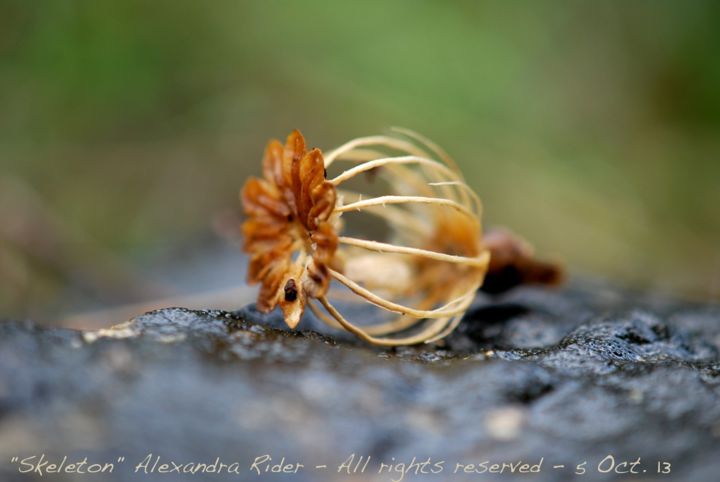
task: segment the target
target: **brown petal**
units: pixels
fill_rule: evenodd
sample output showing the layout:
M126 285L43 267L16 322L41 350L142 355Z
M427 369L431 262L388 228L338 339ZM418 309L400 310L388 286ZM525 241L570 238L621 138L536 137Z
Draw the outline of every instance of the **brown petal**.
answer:
M263 174L265 179L269 182L276 184L282 179L283 146L280 141L276 139L273 139L269 141L265 151L262 163L263 165Z
M249 216L274 216L286 219L290 212L286 204L282 201L276 188L267 181L255 178L250 178L246 183L241 192L241 197L245 213Z
M313 259L313 262L309 264L303 284L303 290L311 297L317 298L326 295L330 282L330 276L329 271L326 265Z
M271 238L276 238L284 234L287 229L287 224L279 221L277 218L259 218L255 217L247 220L242 225L242 232L246 241L257 240Z
M271 311L277 305L280 286L290 265L289 259L273 263L267 274L263 279L263 283L258 296L257 305L258 310L265 312Z
M304 136L300 132L299 130L295 129L288 136L286 140L285 151L288 156L295 159L300 160L305 153L306 147Z
M319 264L330 264L334 256L338 246L338 238L332 225L328 222L321 222L311 236L312 242L316 244L314 258Z
M325 180L324 173L325 169L323 155L319 148L314 148L302 157L300 168L300 175L303 181L304 186L310 191Z
M301 188L298 194L299 198L298 213L300 217L306 225L306 227L313 228L310 224L308 216L314 204L312 193L314 189L325 181L324 176L324 161L320 149L313 149L304 156L300 163L300 170L299 175L302 180Z
M260 236L246 237L243 245L243 249L246 253L253 254L260 254L266 251L273 251L278 250L291 251L293 242L292 238L288 233L283 231L274 236L268 234Z
M275 285L263 284L258 295L256 306L258 310L264 313L268 313L274 309L277 304L276 298L277 288Z
M305 141L303 136L298 130L294 130L287 138L283 158L283 173L286 186L291 187L293 186L293 171L302 158L305 152Z
M267 263L268 253L266 252L255 255L249 262L247 279L248 283L253 284L263 281L263 275L272 267Z
M290 260L289 255L285 255L283 250L266 250L258 253L251 257L248 270L248 282L252 284L259 282L265 282L269 272L270 272L278 266L283 266Z
M333 184L326 181L316 187L311 194L312 202L312 208L308 214L308 226L312 229L314 229L320 221L325 221L329 218L336 206L336 190Z

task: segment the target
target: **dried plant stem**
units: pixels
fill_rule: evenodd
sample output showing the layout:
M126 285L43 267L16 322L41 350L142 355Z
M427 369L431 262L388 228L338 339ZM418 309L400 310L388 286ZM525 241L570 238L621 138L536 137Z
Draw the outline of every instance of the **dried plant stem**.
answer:
M455 330L462 320L464 318L461 316L456 316L450 321L445 329L436 335L428 339L425 343L431 343L443 339ZM471 299L469 303L464 307L467 309L473 300Z
M465 295L459 297L438 308L431 310L421 310L390 301L379 296L346 277L337 271L330 269L330 273L332 277L363 298L376 305L387 310L405 315L411 315L418 318L438 318L446 316L451 316L462 312L465 310L459 310L453 306L462 302Z
M481 215L482 205L476 193L463 181L456 178L455 173L443 165L431 159L408 156L388 157L369 161L362 159L363 164L357 166L344 172L331 181L337 186L361 173L375 169L381 166L396 172L406 182L410 183L419 191L431 196L433 192L432 187L444 187L453 186L458 188L460 201L466 205L472 201L477 212ZM449 180L434 175L436 182L426 183L424 179L415 172L404 166L409 164L419 164L424 167L431 167L437 170L437 174L444 174L454 180ZM445 189L443 194L447 197L458 199L450 190ZM371 154L379 154L372 151Z
M390 346L413 345L420 343L428 343L440 339L447 330L449 322L453 323L456 318L462 318L461 314L452 319L447 317L434 320L417 333L407 337L397 338L379 337L370 335L367 330L350 322L323 296L318 299L332 317L335 318L342 327L369 343L382 346ZM465 300L463 304L463 309L467 310L475 296L473 292L465 295Z
M370 149L361 149L361 147L379 145L427 158L432 157L431 153L437 154L440 159L451 168L454 174L453 178L464 180L461 172L456 164L448 154L436 144L423 136L410 130L395 127L391 129L429 148L426 150L413 143L400 139L388 136L374 136L356 139L341 146L332 152L325 159L326 167L330 166L336 159L346 158L350 157L361 161L375 159L383 156L382 152ZM440 180L435 172L428 172L424 165L420 168L436 180ZM462 200L467 202L467 193L461 193ZM449 190L443 189L444 195L449 197L451 195Z
M416 132L409 129L398 127L392 127L391 130L399 133L417 141L429 148L433 153L437 154L439 158L454 170L457 174L458 178L465 180L459 167L448 153L438 145L426 137Z
M354 151L359 147L365 146L380 145L408 153L417 156L427 158L429 153L411 142L405 140L387 136L369 136L350 141L329 153L325 158L325 166L328 167L339 157L350 152ZM439 155L441 159L449 165L453 172L453 177L463 179L460 171L455 163L443 150L423 136L406 129L394 128L394 130L424 144ZM433 177L438 174L432 173Z
M464 205L470 204L470 200L472 200L473 205L476 215L482 215L482 202L475 192L463 181L442 181L440 182L436 182L428 183L428 185L433 187L444 186L453 186L458 187L461 193L462 201Z
M418 318L407 315L403 315L390 321L367 325L363 325L362 328L367 334L374 336L384 335L392 333L396 333L412 327L426 320L423 318ZM308 304L312 312L318 319L334 329L340 329L343 327L336 320L324 312L314 304L313 300L309 300ZM357 302L359 300L354 296L353 301Z
M469 203L468 197L472 198L476 208L481 212L481 202L476 193L465 184L462 174L455 163L444 150L422 136L406 129L392 128L395 130L424 143L444 161L454 172L455 176L459 181L444 182L440 181L426 184L424 179L415 172L398 165L385 166L390 170L400 174L405 182L409 182L420 192L432 195L433 191L427 186L457 186L460 190L460 197L463 203ZM348 150L344 150L338 153L332 160L341 160L359 163L386 157L386 153L378 150L370 149L355 148ZM428 152L415 151L415 153L421 152L422 157L428 158ZM443 190L445 196L452 197L449 190Z
M434 194L432 187L443 187L452 186L456 187L459 192L459 196L455 195L451 190L443 189L443 196L455 199L465 205L470 205L471 200L478 214L482 214L482 204L480 199L476 193L462 180L437 180L429 183L421 176L416 172L403 165L396 164L386 166L387 169L393 172L420 192L430 195Z
M394 226L403 228L411 231L417 235L426 236L431 228L427 224L413 216L408 216L406 210L397 208L392 206L383 205L381 206L369 206L362 211L370 214L383 218ZM349 191L338 191L344 196L354 196L361 198L360 194Z
M384 169L401 179L420 194L430 197L435 196L435 191L425 178L421 176L415 171L404 165L396 164L384 166ZM378 154L368 159L363 158L358 160L358 162L365 162L369 160L385 157L383 153L376 153Z
M416 190L418 194L422 194L428 196L434 196L435 191L425 178L424 178L417 172L405 165L396 164L384 166L388 171L401 179L411 187Z
M386 335L403 331L412 327L424 321L424 319L415 317L408 315L403 315L389 321L365 326L363 328L369 335L376 336ZM427 298L420 305L419 309L428 309L435 303L436 299Z
M402 179L421 193L432 196L434 193L430 186L422 176L405 166L399 165L389 165L384 167L394 173L399 174ZM356 149L349 152L344 153L336 159L339 160L360 163L387 157L386 153L380 151L367 149Z
M387 157L365 162L345 171L330 181L333 185L338 186L344 182L362 173L388 165L396 164L401 165L416 164L422 166L428 166L436 173L445 176L442 180L451 180L456 179L455 173L446 166L436 161L424 157L411 155L407 156Z
M324 323L332 328L337 329L342 329L342 325L333 318L324 313L320 308L316 306L313 300L308 300L308 305L315 316Z
M415 196L403 196L387 195L354 202L346 205L337 207L334 212L346 212L355 210L359 211L364 208L376 206L383 206L387 204L403 204L410 203L433 204L440 206L448 206L466 215L473 220L475 215L469 209L455 201L442 198Z
M326 168L332 165L335 160L345 154L354 150L359 147L367 146L380 145L419 156L425 156L427 153L412 143L404 140L386 136L369 136L355 139L340 146L324 156L325 164Z
M382 346L392 346L409 345L422 343L444 331L448 321L447 317L434 320L425 328L418 333L408 337L398 338L382 338L369 335L363 328L357 326L345 319L329 301L325 296L318 298L318 299L331 316L337 320L344 328L365 341L374 344Z
M392 130L408 137L420 143L426 147L455 172L457 178L460 182L454 185L460 185L465 184L465 179L459 167L447 152L431 140L420 134L408 129L397 127L393 127ZM477 204L478 208L478 212L480 212L480 201L474 191L469 189L460 192L464 203L468 202L467 198L468 192L473 197ZM433 183L437 185L449 185L451 184L439 183Z
M340 243L363 248L383 253L394 253L415 255L435 260L466 265L486 269L489 262L489 252L483 251L478 257L470 257L451 255L434 251L411 247L394 245L392 244L349 237L342 236L338 238Z

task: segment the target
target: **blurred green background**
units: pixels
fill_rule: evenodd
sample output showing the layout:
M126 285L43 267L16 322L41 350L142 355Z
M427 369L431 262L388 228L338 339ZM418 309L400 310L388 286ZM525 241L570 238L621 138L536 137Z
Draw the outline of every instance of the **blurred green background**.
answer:
M530 239L542 254L561 256L573 272L608 277L621 284L670 291L687 297L719 299L720 291L720 3L712 1L567 2L385 1L264 1L0 0L0 316L49 318L84 308L138 300L151 295L155 267L182 262L198 246L212 246L239 213L237 193L247 175L257 172L265 141L299 127L312 145L329 148L355 136L377 133L394 124L411 128L437 141L457 159L484 200L486 225L505 224ZM193 289L205 289L200 278Z

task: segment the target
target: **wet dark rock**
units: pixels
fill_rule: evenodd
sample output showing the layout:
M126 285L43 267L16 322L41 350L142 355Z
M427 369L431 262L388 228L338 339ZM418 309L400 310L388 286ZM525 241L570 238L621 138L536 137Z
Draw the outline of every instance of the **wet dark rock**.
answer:
M373 457L363 480L398 480L398 474L377 474L380 462L410 463L413 459L446 460L443 475L406 475L405 480L488 480L498 475L452 474L455 464L544 460L542 473L516 477L538 481L571 480L574 466L586 462L584 480L615 480L618 475L597 473L597 464L610 453L620 462L641 459L644 472L628 480L655 480L658 461L672 462L672 473L660 480L715 481L720 477L720 309L717 305L692 304L612 290L603 285L583 283L556 291L522 288L495 299L481 293L459 329L443 345L382 349L371 347L306 317L296 333L286 330L278 313L264 315L250 306L233 313L172 308L146 314L112 330L90 333L39 327L29 322L0 323L0 481L37 480L38 476L19 474L10 457L35 455L109 461L123 455L127 460L104 480L247 480L258 477L248 470L253 458L264 454L313 467L322 463L330 468L261 479L282 480L353 480L336 473L337 466L353 454ZM175 462L242 462L241 476L135 474L133 469L149 452ZM41 480L77 480L71 475L54 475Z

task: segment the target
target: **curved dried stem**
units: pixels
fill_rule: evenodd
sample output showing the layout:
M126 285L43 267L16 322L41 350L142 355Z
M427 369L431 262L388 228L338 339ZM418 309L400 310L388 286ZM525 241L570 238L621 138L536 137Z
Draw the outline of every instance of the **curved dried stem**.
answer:
M436 335L432 337L425 341L425 343L432 343L441 340L449 335L455 330L462 320L463 316L459 315L456 316L450 321L445 329ZM465 307L468 308L471 302Z
M380 158L387 157L387 153L379 150L371 149L356 148L338 154L334 160L338 161L357 162L364 162ZM327 163L325 167L328 167Z
M459 167L447 152L434 142L418 133L409 129L398 127L392 127L391 130L406 136L421 144L424 147L428 148L430 152L435 154L456 173L458 179L464 183L465 179ZM461 191L460 192L463 202L467 203L467 191Z
M430 204L450 207L467 216L474 222L476 215L464 206L455 201L443 198L416 196L403 196L387 195L358 201L338 207L334 210L337 212L359 211L369 207L384 206L390 204L405 204L409 203Z
M480 216L482 213L482 203L475 191L463 181L441 181L437 182L428 183L429 186L454 186L458 187L462 194L463 199L462 201L464 205L469 205L471 199L476 215Z
M326 169L339 157L359 147L378 145L384 146L413 154L422 157L426 157L428 153L409 142L399 139L387 136L369 136L354 139L338 147L324 156Z
M454 170L460 179L465 180L459 167L447 152L438 145L426 137L412 130L405 128L394 126L390 128L392 130L406 136L426 146L432 152L438 155L439 158Z
M416 164L429 167L438 173L445 176L444 180L452 180L456 179L455 175L451 169L437 161L419 156L412 155L408 156L387 157L364 162L344 172L330 181L334 186L338 186L344 182L362 173L388 165L397 164Z
M325 157L325 164L326 168L333 163L337 156L351 151L359 146L379 145L406 152L412 155L426 158L430 156L428 152L414 144L401 139L388 136L369 136L371 137L359 138L342 145ZM442 180L438 177L438 173L433 171L427 171L425 166L420 167L431 177L435 178L435 180ZM452 177L457 177L457 173L453 172ZM449 190L446 194L449 195Z
M313 313L317 318L330 327L336 329L342 329L342 325L333 318L322 312L315 304L312 300L308 300L307 304L310 308Z
M400 332L410 328L426 320L425 319L404 315L390 321L361 327L369 336L381 336ZM309 301L308 305L315 316L324 323L334 329L343 329L342 325L332 317L322 311L319 307L315 305L314 301Z
M425 320L408 315L403 315L392 320L385 322L370 325L364 328L367 333L374 336L380 336L394 333L398 333L408 329L409 329ZM437 301L437 297L429 297L420 302L419 309L423 310L431 308Z
M415 171L404 166L395 164L397 165L388 165L384 168L396 175L406 183L410 184L416 191L425 195L432 196L434 192L427 180L421 176ZM370 161L387 157L387 153L375 150L367 149L356 149L339 155L337 160L348 161L358 163Z
M362 328L366 333L372 336L380 336L400 332L410 328L424 321L424 318L419 318L407 315L397 317L393 320L364 326ZM325 313L315 304L313 300L309 300L308 305L315 316L324 323L334 329L342 329L342 326L336 320ZM359 301L357 296L353 296L352 301ZM333 296L335 299L337 296Z
M418 333L407 337L396 338L382 337L376 337L369 334L362 328L350 322L341 315L325 296L317 298L331 316L336 320L347 330L369 343L382 346L397 346L418 344L423 343L444 331L448 321L447 317L434 320L430 323Z
M427 183L425 179L416 172L398 164L384 166L389 170L397 174L405 183L409 183L420 193L430 196L434 195L432 187L456 186L459 192L459 196L450 196L467 205L468 205L471 199L478 213L482 212L482 205L481 201L477 195L464 181L464 179L459 171L455 171L456 166L446 153L442 159L449 165L456 178L455 180L445 181L439 181ZM385 157L385 153L377 150L367 149L357 149L345 152L337 156L336 160L341 160L357 162L365 162L380 159ZM449 190L442 190L447 197Z
M339 147L330 154L330 163L326 162L326 167L336 159L351 159L359 161L367 161L385 156L382 152L376 149L365 149L361 147L375 145L402 151L424 157L430 157L434 154L452 169L457 179L464 182L464 178L458 166L445 150L429 139L411 130L392 126L392 131L405 136L421 146L394 137L386 136L376 136L357 139ZM463 202L467 202L467 195L473 196L475 192L469 191L459 191ZM449 195L449 190L443 190L445 196Z
M426 223L414 216L409 216L406 210L397 208L392 206L368 206L361 211L383 218L396 228L404 228L396 230L402 233L403 229L411 231L414 235L427 236L429 233L429 227ZM353 196L359 200L362 200L362 194L351 191L343 190L337 192L343 196ZM348 206L346 203L343 207Z
M335 279L347 287L352 291L375 305L390 311L406 315L411 315L417 318L437 318L455 315L465 310L454 309L454 305L462 302L466 294L459 297L438 308L431 310L423 310L417 309L388 300L379 296L346 277L337 271L330 269L330 275ZM471 291L474 293L475 289Z
M366 333L372 336L382 336L394 333L398 333L411 328L426 320L422 318L418 318L406 315L402 315L390 321L366 326L362 326Z
M462 264L469 266L486 269L489 262L489 251L484 251L479 255L475 257L469 257L452 255L424 249L404 246L399 246L391 244L342 236L337 239L341 243L383 253L397 253L414 255L431 259L453 263Z

